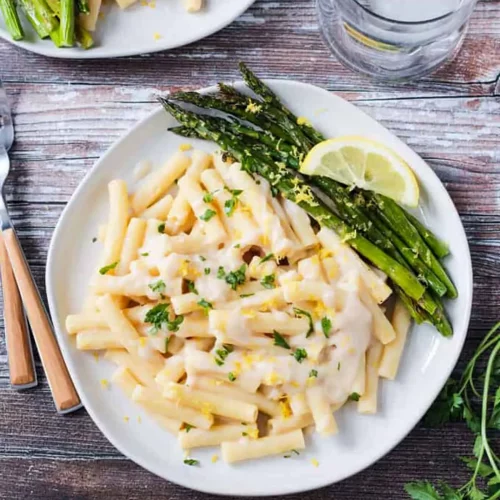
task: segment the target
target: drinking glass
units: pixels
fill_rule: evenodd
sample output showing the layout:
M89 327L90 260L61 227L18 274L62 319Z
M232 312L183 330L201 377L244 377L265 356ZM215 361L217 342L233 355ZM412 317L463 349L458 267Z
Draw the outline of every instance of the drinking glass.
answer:
M352 69L370 76L386 80L398 80L403 81L421 77L432 72L456 54L460 48L465 36L469 19L478 0L317 0L317 7L321 32L328 46L342 63Z

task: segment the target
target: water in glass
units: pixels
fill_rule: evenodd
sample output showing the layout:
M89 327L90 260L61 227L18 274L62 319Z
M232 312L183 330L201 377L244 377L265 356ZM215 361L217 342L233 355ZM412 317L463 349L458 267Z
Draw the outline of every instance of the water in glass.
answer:
M469 19L477 0L317 0L317 5L321 32L327 44L340 61L351 68L369 75L388 80L406 80L421 77L433 71L457 53L463 41Z

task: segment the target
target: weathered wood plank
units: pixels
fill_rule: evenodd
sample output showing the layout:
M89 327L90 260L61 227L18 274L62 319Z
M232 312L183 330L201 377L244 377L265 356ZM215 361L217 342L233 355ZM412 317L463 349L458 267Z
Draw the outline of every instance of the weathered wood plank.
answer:
M41 498L48 499L57 494L57 498L117 498L136 499L183 498L187 495L194 500L214 500L219 497L192 492L172 485L154 476L117 454L100 457L98 452L93 460L85 460L85 453L70 453L46 455L46 445L53 449L52 440L56 440L55 446L62 444L67 433L72 433L76 427L83 427L84 418L57 418L59 430L53 435L47 435L46 426L51 419L38 422L33 438L41 442L38 449L14 450L0 458L0 466L5 474L2 483L3 491L17 491L20 497ZM451 469L456 471L451 482L463 481L467 476L466 468L459 463L457 459L449 454L449 449L453 447L460 454L467 455L472 445L470 437L462 426L451 426L444 430L416 429L398 448L373 467L339 484L309 493L288 496L291 500L308 499L313 500L330 498L352 500L365 498L397 500L407 498L403 489L404 482L421 478L438 480ZM416 448L421 456L417 466L415 459ZM79 435L82 445L89 434ZM84 446L98 445L91 439ZM0 498L13 498L5 496L0 491ZM461 446L455 445L459 436Z
M153 55L114 60L112 71L107 61L71 61L47 59L11 46L4 41L0 41L0 60L9 62L2 75L6 81L111 83L115 84L156 85L159 81L184 85L205 85L216 82L216 78L231 80L237 75L236 62L242 58L268 77L281 77L319 84L330 89L381 90L387 91L389 85L369 80L342 67L328 51L319 36L314 3L309 0L258 0L250 10L228 28L198 43L180 49ZM459 58L433 76L413 85L421 91L471 93L479 95L492 94L499 71L500 48L498 20L500 16L498 2L480 2L473 16L470 32ZM405 90L406 86L395 85L391 87Z

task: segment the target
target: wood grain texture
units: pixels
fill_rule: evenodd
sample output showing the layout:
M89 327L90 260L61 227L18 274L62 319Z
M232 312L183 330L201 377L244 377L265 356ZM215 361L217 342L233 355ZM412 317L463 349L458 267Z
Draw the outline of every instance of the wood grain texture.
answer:
M499 318L500 290L497 286L500 270L500 2L494 0L479 2L464 47L458 58L432 76L410 85L386 84L364 78L342 67L326 50L318 34L313 0L259 0L235 24L199 43L169 52L110 61L69 61L44 59L0 41L0 71L14 109L16 141L12 154L13 172L5 188L10 210L38 286L44 296L44 268L51 234L66 202L90 167L103 152L138 120L155 108L156 93L210 85L218 81L237 79L237 61L244 60L265 77L298 79L324 87L355 103L403 139L427 160L447 187L461 215L470 244L475 276L473 313L468 339L457 369L458 374L488 328ZM39 361L37 367L40 386L34 391L21 395L10 390L4 337L0 335L0 499L32 498L43 499L189 499L208 500L216 497L190 492L151 475L120 455L99 432L84 410L65 417L57 416ZM457 485L464 481L468 473L457 457L470 454L473 439L463 425L458 424L439 429L427 429L421 424L393 451L371 468L339 484L303 495L292 495L290 499L382 500L407 498L402 488L405 482L416 479L447 480Z

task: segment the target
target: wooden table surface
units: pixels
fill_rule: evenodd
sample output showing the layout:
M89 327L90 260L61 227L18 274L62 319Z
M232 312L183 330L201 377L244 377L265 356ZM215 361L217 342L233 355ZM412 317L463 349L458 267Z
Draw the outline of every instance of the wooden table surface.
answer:
M489 327L500 318L500 36L500 1L479 2L460 56L433 76L411 85L388 85L364 78L342 67L328 52L319 36L313 0L257 0L252 8L228 28L196 44L169 52L110 61L76 61L54 60L31 54L0 40L0 73L13 106L17 142L12 152L12 173L5 191L13 219L40 289L44 292L44 274L48 246L55 225L67 201L89 168L119 137L156 106L154 97L157 92L185 88L196 88L237 77L237 61L244 60L262 76L300 80L321 86L351 101L394 132L427 160L447 187L459 211L468 236L473 259L475 284L474 303L469 334L458 371ZM38 362L39 387L22 395L10 390L4 337L0 335L0 498L89 499L217 498L187 490L157 478L122 456L100 433L84 409L65 417L56 415L44 375ZM442 429L430 429L420 425L395 449L371 468L334 486L290 498L297 499L404 499L403 483L416 479L447 480L460 485L468 473L457 457L471 453L472 439L463 424L450 425Z

